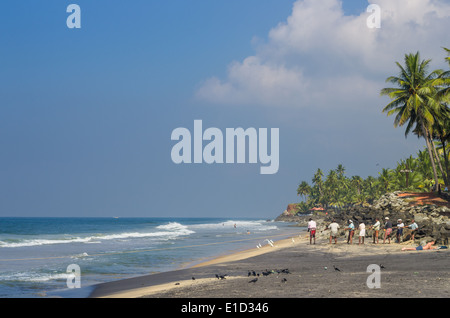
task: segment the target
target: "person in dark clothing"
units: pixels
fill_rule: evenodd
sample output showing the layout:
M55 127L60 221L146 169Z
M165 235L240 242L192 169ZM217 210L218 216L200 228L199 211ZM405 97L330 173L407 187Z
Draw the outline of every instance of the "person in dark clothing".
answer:
M390 242L392 231L392 227L393 227L392 223L387 216L385 219L386 221L384 227L384 232L385 230L383 243L384 245L387 237L388 239L388 244L390 244Z

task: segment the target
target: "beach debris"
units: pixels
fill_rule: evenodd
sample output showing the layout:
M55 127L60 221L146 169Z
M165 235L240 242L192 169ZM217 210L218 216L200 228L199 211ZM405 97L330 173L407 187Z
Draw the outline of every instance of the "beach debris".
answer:
M256 283L258 280L258 278L255 278L251 280L247 283Z
M327 270L327 266L325 266L324 269Z
M342 271L334 265L333 266L336 272L337 271Z

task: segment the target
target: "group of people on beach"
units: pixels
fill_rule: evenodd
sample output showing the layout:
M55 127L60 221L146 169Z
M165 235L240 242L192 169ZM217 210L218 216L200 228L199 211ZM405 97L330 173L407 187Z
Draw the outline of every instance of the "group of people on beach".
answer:
M396 236L397 242L401 242L405 225L401 219L397 219L397 225L393 226L392 222L389 219L389 217L385 217L383 244L388 240L388 244L390 244L393 228L397 228ZM332 244L332 239L336 245L340 227L334 218L332 222L326 226L324 230L330 230L330 244ZM379 244L379 233L381 229L380 219L376 218L374 224L368 227L373 230L373 244ZM348 220L347 227L343 230L348 231L347 244L352 244L354 235L356 229L353 220ZM310 234L310 244L315 244L315 240L317 224L311 217L308 223L308 231ZM362 222L358 225L359 233L359 245L364 244L364 240L366 235L366 225ZM417 224L413 219L408 227L412 231L409 239L414 240L414 236L418 228Z

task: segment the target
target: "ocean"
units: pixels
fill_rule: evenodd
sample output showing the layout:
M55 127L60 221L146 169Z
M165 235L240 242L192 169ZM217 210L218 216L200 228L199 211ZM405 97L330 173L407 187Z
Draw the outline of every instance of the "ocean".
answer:
M228 253L268 244L268 239L275 241L299 233L302 229L293 227L288 223L254 219L196 218L47 218L1 217L0 222L0 298L9 298L87 297L95 284L159 272L174 270Z

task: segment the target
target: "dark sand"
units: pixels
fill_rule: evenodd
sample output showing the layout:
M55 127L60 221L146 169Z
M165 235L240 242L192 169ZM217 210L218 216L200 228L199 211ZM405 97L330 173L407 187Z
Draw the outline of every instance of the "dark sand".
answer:
M328 240L319 240L316 245L309 245L309 240L299 240L297 236L294 244L290 239L274 243L275 247L267 247L250 251L246 254L238 253L190 268L101 284L97 286L90 297L136 298L140 297L151 298L343 298L448 298L450 294L450 262L448 249L420 251L400 251L403 246L414 246L410 243L373 244L366 238L366 245L349 245L341 239L337 245L328 243ZM368 288L367 281L372 272L367 272L367 268L370 264L383 265L380 271L380 288ZM273 273L267 276L262 275L262 271L288 269L289 273ZM259 273L260 277L248 276L249 271ZM222 275L226 274L225 279L216 279L215 274ZM255 278L259 279L255 282L249 282ZM335 265L340 271L334 270Z

